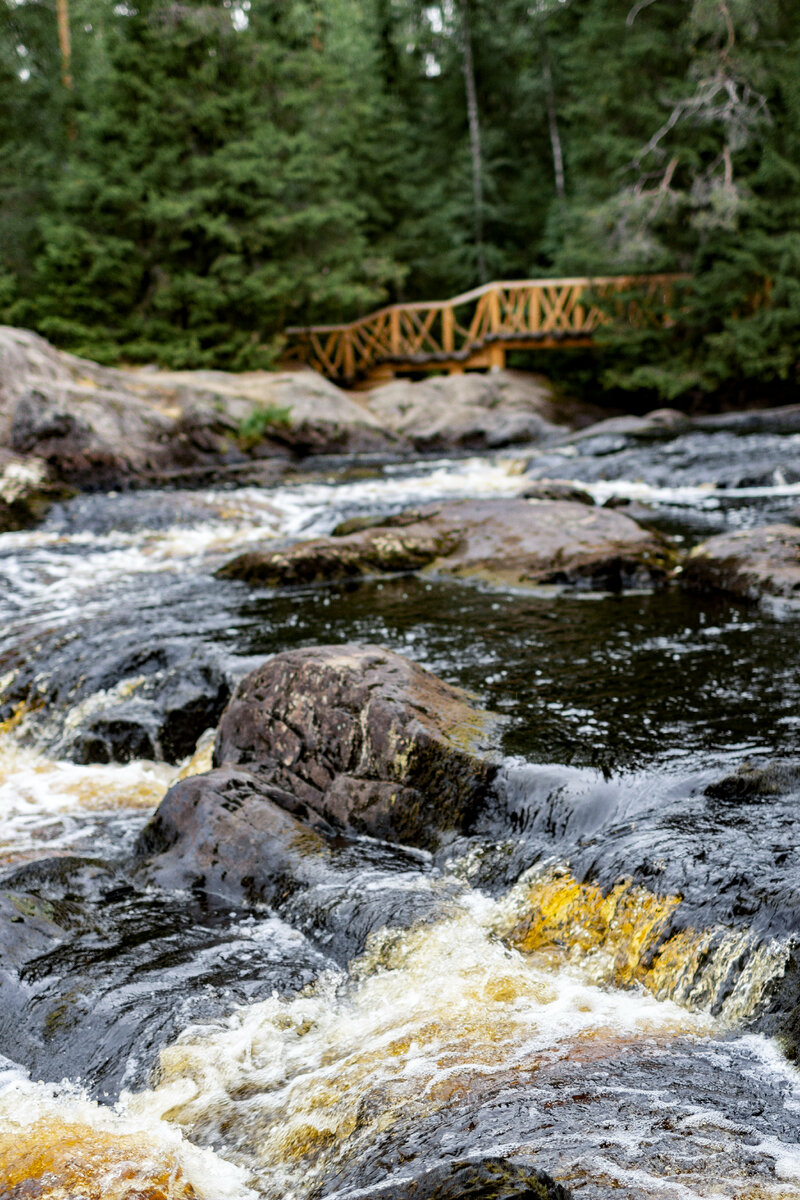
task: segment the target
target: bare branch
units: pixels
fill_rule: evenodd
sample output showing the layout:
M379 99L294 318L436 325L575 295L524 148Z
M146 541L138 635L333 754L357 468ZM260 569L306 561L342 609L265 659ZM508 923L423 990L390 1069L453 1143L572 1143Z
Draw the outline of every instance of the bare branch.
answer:
M645 9L655 2L655 0L639 0L629 12L626 19L626 27L632 27L638 15Z

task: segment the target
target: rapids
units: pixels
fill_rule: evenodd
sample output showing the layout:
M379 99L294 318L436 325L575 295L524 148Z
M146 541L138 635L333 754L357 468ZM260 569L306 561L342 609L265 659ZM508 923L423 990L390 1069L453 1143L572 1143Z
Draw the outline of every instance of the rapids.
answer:
M0 1030L0 1195L296 1200L393 1194L441 1162L503 1157L537 1166L584 1196L774 1199L800 1198L800 1073L787 1056L777 1001L798 987L797 933L800 896L800 720L800 612L787 602L751 607L677 590L614 596L500 589L421 576L262 591L213 577L220 564L251 544L328 534L340 520L458 496L518 494L532 475L578 478L600 503L611 497L685 547L714 532L796 515L800 487L783 464L796 454L797 435L698 435L674 452L671 487L653 451L584 443L560 453L444 460L355 471L343 464L272 487L81 496L56 508L37 531L0 535L0 902L34 908L42 947L8 992ZM507 719L495 796L466 836L450 838L434 856L361 839L344 848L312 900L240 909L130 885L124 863L143 825L172 781L210 767L210 732L233 684L265 656L292 647L342 641L381 642L473 692ZM732 799L723 782L752 760L787 765L782 786ZM0 976L10 981L18 949L11 942L0 959Z

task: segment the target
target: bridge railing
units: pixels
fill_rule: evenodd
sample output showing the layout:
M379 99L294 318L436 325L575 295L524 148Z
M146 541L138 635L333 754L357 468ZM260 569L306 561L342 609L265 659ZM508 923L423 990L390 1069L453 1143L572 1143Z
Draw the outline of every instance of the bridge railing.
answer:
M598 327L613 317L638 325L647 323L649 310L661 311L670 301L678 275L587 277L494 282L447 300L391 305L345 325L325 325L290 328L286 330L289 354L336 381L349 382L383 365L427 366L466 363L487 347L501 345L507 348L588 344ZM607 303L619 294L620 306Z

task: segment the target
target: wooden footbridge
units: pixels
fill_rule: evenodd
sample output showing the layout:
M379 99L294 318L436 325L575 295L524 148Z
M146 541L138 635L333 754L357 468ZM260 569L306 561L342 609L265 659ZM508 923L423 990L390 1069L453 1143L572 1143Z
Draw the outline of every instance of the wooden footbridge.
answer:
M503 368L507 351L518 349L583 347L591 344L596 330L611 319L635 326L667 320L662 314L680 275L652 275L528 280L490 283L448 300L391 305L348 324L288 328L287 334L287 359L303 362L340 384L387 379L399 372L445 370L454 373L470 368Z

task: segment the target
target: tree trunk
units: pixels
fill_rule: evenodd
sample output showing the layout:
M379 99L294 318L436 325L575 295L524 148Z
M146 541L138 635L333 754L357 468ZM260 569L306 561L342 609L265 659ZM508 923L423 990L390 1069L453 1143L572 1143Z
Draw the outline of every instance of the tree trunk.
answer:
M69 21L68 0L56 0L58 36L61 59L61 77L63 86L70 91L73 87L73 80L71 72L71 43Z
M461 18L463 49L463 66L465 82L472 165L473 202L474 216L474 233L478 274L480 283L487 283L487 277L483 241L483 172L479 117L472 48L468 6L468 0L461 0Z
M556 190L559 199L563 201L565 194L565 181L562 149L557 120L555 98L548 50L546 42L543 37L542 41L543 61L543 75L544 79L549 132L551 144Z

